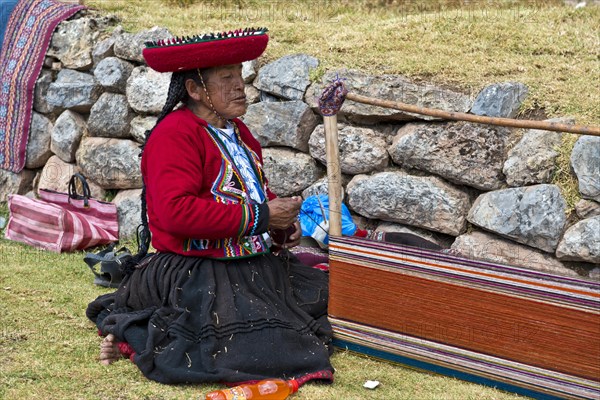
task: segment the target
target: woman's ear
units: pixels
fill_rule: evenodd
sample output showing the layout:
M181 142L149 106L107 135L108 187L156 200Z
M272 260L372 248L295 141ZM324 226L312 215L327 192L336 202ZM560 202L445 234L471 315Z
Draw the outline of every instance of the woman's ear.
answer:
M194 100L198 102L202 100L204 95L204 91L203 90L195 81L196 80L189 78L191 79L186 79L185 83L185 87L189 96Z

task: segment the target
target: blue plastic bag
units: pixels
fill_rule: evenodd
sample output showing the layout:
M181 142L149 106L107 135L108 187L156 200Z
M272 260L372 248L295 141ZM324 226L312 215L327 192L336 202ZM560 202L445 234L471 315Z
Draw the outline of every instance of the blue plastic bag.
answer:
M329 203L327 195L322 194L308 197L304 201L301 207L299 218L302 229L302 235L314 237L316 229L323 229L318 225L323 223L324 221L322 210L319 201L321 202L327 221L329 218ZM342 231L342 235L347 236L352 236L356 232L357 228L346 205L342 203L341 209ZM327 245L330 237L326 234L323 243Z

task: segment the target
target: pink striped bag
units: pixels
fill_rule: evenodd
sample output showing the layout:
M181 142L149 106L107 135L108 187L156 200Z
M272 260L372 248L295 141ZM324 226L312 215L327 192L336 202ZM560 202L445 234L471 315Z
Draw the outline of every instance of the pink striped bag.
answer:
M10 214L9 220L5 233L7 239L22 242L40 248L56 252L79 250L118 241L118 225L117 210L115 204L101 201L90 198L90 189L84 177L80 174L74 174L69 183L69 194L43 189L39 190L39 199L33 199L19 195L9 195L8 202ZM83 187L83 195L77 194L76 185L76 180L80 181Z

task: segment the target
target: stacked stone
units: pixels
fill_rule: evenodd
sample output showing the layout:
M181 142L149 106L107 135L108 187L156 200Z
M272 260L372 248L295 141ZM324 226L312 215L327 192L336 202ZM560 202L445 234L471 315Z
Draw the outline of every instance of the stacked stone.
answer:
M571 157L572 172L578 180L582 199L573 215L566 216L566 203L558 187L551 183L563 134L536 130L525 131L463 122L453 122L347 101L339 113L339 143L344 199L360 226L387 231L411 232L471 257L569 275L600 278L600 137L581 136L576 144ZM26 170L19 174L0 172L3 189L0 200L5 200L7 193L26 193L35 175L34 188L65 190L69 176L79 170L93 183L93 195L102 198L107 190L119 190L114 200L119 209L122 237L131 236L139 221L139 200L141 181L138 156L145 131L153 126L166 98L170 75L157 73L144 65L141 53L144 41L170 37L168 30L157 28L134 35L116 29L109 36L98 18L88 17L63 22L54 36L49 57L63 65L59 72L46 68L38 80ZM244 63L243 74L249 106L244 120L264 148L265 173L274 192L281 196L327 193L324 127L315 102L325 85L341 76L350 91L368 96L446 110L501 117L515 117L528 89L520 83L504 82L487 87L474 99L463 93L393 75L372 76L349 70L331 71L311 84L311 74L318 70L319 61L310 55L288 55L257 69L256 61Z

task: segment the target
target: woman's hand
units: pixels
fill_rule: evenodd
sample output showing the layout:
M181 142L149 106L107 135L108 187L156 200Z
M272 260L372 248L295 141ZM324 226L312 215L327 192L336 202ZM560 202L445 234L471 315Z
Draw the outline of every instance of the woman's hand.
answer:
M268 202L270 215L269 222L269 226L274 244L278 247L283 248L291 248L297 246L300 242L302 233L300 224L297 218L302 202L300 197L295 196L290 198L277 198Z
M302 199L297 196L289 198L276 198L268 202L269 212L269 229L281 229L285 230L296 222L302 203Z
M296 221L285 230L279 229L270 230L271 236L273 243L277 248L281 248L286 249L292 248L300 244L301 236L301 227L299 221Z
M301 226L299 221L295 221L293 225L295 229L295 231L288 237L286 242L282 244L281 245L282 248L287 249L292 248L299 245L301 240L302 233Z

